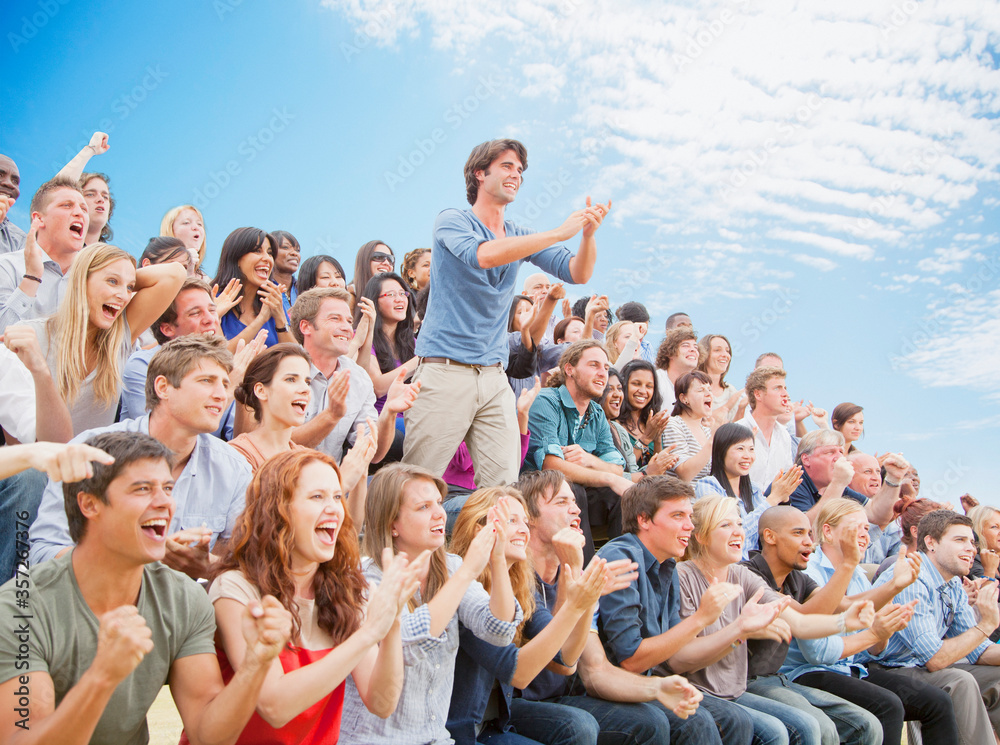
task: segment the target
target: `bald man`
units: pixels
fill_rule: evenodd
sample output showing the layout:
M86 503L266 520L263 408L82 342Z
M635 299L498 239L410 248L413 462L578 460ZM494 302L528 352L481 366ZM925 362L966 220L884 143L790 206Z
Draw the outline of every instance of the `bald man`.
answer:
M550 289L552 284L547 275L540 273L535 273L527 276L523 287L522 294L530 298L536 306L544 301ZM553 344L554 328L558 321L562 319L562 313L551 313L546 328L539 345L546 346Z
M0 254L18 251L24 248L26 237L25 231L13 224L8 218L8 213L20 195L20 176L18 168L14 161L6 155L0 154Z
M902 530L896 519L889 519L883 524L870 523L869 534L870 543L864 558L864 563L879 564L889 556L897 553L902 543ZM848 462L852 465L854 472L849 488L871 499L882 489L883 482L880 464L874 456L856 450L847 456ZM890 518L896 517L894 513Z
M801 665L804 657L816 662L835 662L879 642L877 623L873 628L850 636L806 641L793 640L790 654L789 643L761 640L747 640L750 655L748 691L774 699L811 713L815 711L833 721L842 742L875 742L882 738L869 739L873 732L884 735L884 743L898 744L904 719L904 707L898 696L861 678L813 665ZM791 607L805 613L834 613L846 606L845 596L861 557L857 540L850 540L841 546L845 558L825 585L820 585L805 573L814 543L810 521L802 511L790 506L781 505L767 509L759 520L760 552L753 553L743 564L756 573L774 590L792 598ZM829 685L809 681L810 674L827 676ZM775 675L779 668L785 674Z

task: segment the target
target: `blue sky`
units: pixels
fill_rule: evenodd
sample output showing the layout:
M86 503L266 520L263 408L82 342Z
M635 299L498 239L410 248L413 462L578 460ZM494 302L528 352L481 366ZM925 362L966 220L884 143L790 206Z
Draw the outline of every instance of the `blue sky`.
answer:
M657 336L667 313L685 309L700 333L727 333L735 348L730 380L739 384L760 352L777 351L785 358L791 394L828 408L848 399L865 406L867 451L901 450L920 469L924 496L953 500L965 491L1000 506L990 465L1000 444L1000 235L999 16L996 2L857 0L835 4L722 0L673 4L579 0L462 5L435 0L262 2L227 0L149 4L40 1L8 3L4 23L0 149L20 165L23 192L11 219L27 228L29 195L100 129L110 133L111 151L90 165L109 174L118 204L112 223L118 244L138 255L170 206L193 201L205 212L211 272L224 236L243 224L292 231L307 254L330 252L349 267L358 246L378 237L398 255L429 242L433 219L442 208L465 205L461 170L471 146L498 136L518 136L528 147L530 169L510 215L538 230L556 226L589 195L615 204L599 235L598 272L585 290L648 303Z

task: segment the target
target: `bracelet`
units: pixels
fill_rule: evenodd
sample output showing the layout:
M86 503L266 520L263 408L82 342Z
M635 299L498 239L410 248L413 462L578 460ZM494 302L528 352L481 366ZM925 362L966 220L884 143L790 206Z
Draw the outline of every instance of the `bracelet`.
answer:
M24 279L28 279L40 284L42 283L42 279L39 277L25 273L22 275Z
M883 480L884 484L890 487L895 488L899 487L901 483L896 483L892 482L888 477Z
M282 328L275 327L276 334L277 333L285 333L288 331L287 327L280 327Z
M974 628L984 634L985 637L989 638L990 634L985 631L980 627L979 628L978 624L974 626Z
M846 612L840 614L837 618L837 624L839 633L842 634L846 633L847 630L846 625Z
M731 643L731 650L736 650L743 643L742 639L739 638L737 639Z

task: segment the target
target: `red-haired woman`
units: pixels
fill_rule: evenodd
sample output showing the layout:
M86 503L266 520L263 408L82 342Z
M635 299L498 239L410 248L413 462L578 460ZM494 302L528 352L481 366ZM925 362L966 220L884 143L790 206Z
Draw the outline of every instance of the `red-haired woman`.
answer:
M243 664L246 648L241 621L245 606L267 594L276 597L293 615L293 641L275 660L260 693L256 712L240 736L239 743L334 743L338 741L346 678L351 675L365 705L378 716L389 716L397 705L403 668L399 617L418 584L414 566L387 551L382 560L385 571L377 589L368 596L368 585L361 571L357 533L343 504L339 470L332 458L314 451L288 451L268 460L257 472L247 491L246 507L234 530L228 555L221 561L209 591L216 613L218 655L227 681Z

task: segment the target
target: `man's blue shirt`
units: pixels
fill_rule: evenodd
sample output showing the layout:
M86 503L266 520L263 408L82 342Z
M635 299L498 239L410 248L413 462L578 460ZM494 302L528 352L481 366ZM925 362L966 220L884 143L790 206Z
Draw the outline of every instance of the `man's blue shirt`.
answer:
M546 454L563 458L562 447L576 443L585 451L607 462L625 467L624 459L614 444L609 424L601 406L595 401L590 401L582 417L567 388L564 384L558 388L546 388L540 391L529 412L529 427L531 438L524 468L542 470Z

